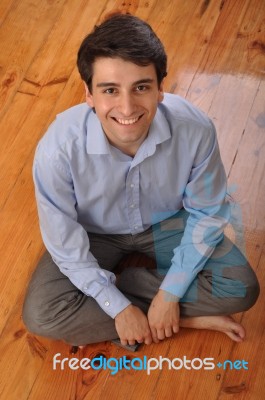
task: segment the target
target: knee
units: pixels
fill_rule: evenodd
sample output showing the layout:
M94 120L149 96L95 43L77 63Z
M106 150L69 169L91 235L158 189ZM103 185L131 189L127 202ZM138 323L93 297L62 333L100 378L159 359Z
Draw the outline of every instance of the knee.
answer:
M37 296L34 292L29 292L24 301L22 312L22 318L25 325L29 332L37 335L46 337L57 338L55 332L55 327L57 324L57 319L55 314L50 308L51 305L47 304L41 296Z
M248 281L246 285L246 295L242 302L243 304L244 310L242 311L245 311L253 307L257 300L259 296L260 292L260 286L257 278L256 275L252 269L251 268Z
M22 318L25 325L28 330L29 331L35 334L43 336L43 326L45 326L45 322L42 317L42 312L41 307L28 296L28 297L25 298L22 311Z
M235 308L231 313L243 312L248 310L253 307L257 300L259 296L260 290L260 286L257 278L255 273L249 265L247 265L245 275L243 278L243 282L237 281L241 287L238 291L238 297L234 297L231 303L231 309Z

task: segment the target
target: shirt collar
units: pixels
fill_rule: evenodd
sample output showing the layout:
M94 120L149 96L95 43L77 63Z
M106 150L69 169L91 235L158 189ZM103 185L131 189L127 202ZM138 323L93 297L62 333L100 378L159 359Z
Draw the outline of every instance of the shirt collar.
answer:
M86 127L87 135L87 153L90 154L110 154L109 142L103 130L100 122L96 114L91 109L88 115Z
M161 105L159 105L153 121L150 127L149 132L147 139L151 144L156 145L157 145L171 138L171 134L169 125L164 113Z

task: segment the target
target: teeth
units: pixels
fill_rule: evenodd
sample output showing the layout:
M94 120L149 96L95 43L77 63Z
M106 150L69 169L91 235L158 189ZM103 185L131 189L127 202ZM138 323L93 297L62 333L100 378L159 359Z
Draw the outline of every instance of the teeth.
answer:
M125 125L130 125L136 123L139 119L141 117L136 117L138 118L128 119L122 119L116 118L116 119L120 124Z

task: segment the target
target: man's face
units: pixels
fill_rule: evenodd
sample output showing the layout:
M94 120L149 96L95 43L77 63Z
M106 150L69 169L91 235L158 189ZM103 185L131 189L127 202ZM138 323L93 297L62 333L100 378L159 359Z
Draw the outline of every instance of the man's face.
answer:
M139 66L131 62L124 61L120 58L98 58L94 63L91 94L86 86L86 101L90 107L94 107L107 137L111 144L127 154L134 155L146 137L151 123L155 115L158 103L163 100L163 92L162 87L158 88L156 72L153 64L146 66Z

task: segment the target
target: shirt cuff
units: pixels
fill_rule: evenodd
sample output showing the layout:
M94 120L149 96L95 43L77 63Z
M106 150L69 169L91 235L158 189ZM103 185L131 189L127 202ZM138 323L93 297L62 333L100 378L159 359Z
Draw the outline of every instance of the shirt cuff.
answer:
M177 270L171 267L167 273L161 285L160 284L160 289L161 289L174 295L180 298L183 298L187 290L194 279L195 279L196 275L193 273L181 270Z
M109 315L111 318L115 318L117 314L124 310L127 306L131 304L131 303L114 284L110 284L107 286L102 287L102 289L94 298L105 313Z

